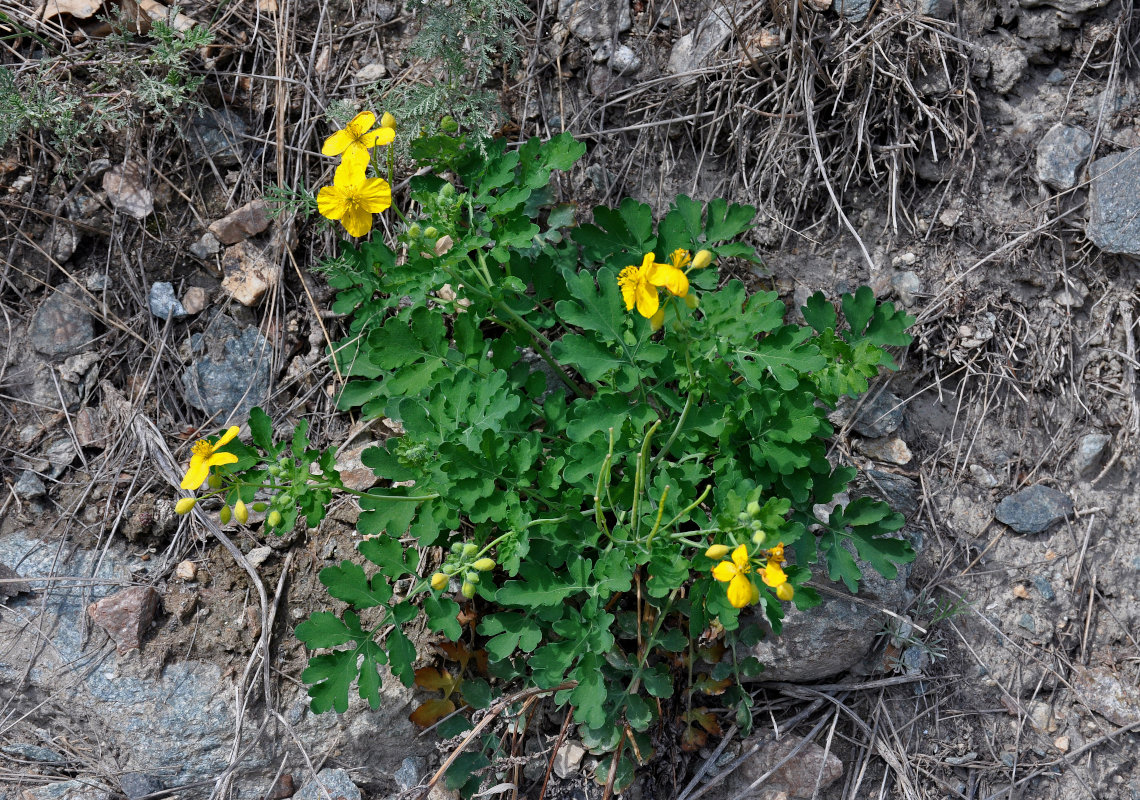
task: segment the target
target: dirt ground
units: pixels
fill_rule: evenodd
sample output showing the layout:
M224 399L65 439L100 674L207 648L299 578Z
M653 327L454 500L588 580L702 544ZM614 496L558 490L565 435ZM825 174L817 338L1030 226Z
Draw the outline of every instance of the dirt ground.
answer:
M678 192L755 204L763 266L723 265L754 288L777 288L792 308L818 289L833 298L865 283L915 314L914 343L877 385L903 414L891 433L872 436L841 416L832 457L874 471L876 485L905 509L920 555L904 584L861 605L836 607L833 627L871 632L839 673L772 662L781 679L755 684L757 731L746 741L733 733L686 752L670 727L655 732L657 755L622 795L637 798L755 797L1137 800L1140 796L1140 360L1140 250L1108 252L1091 224L1089 160L1140 148L1140 17L1129 0L882 2L862 11L826 0L798 4L564 0L530 5L519 65L498 71L491 86L506 112L501 132L516 139L572 131L590 146L563 189L584 210L629 194L663 211ZM291 629L329 599L315 576L323 566L356 556L353 503L341 500L319 528L283 538L266 534L256 513L247 527L174 517L173 498L193 440L230 423L188 374L204 363L239 365L234 402L257 399L279 423L308 419L315 445L340 447L342 465L389 431L334 410L338 378L324 356L342 321L328 311L332 292L311 266L334 249L335 230L299 216L284 216L243 242L202 249L207 226L264 195L269 184L316 186L330 178L319 152L330 102L367 97L379 75L414 84L434 69L409 55L418 3L270 0L232 4L201 0L180 11L214 31L215 43L193 57L197 101L228 116L153 118L80 142L29 128L10 141L0 163L0 311L3 498L0 502L0 800L132 797L315 797L314 772L343 769L367 798L391 798L427 782L456 744L421 735L406 716L425 696L389 680L380 713L355 704L343 718L307 713L300 676L307 656ZM555 756L564 714L543 702L490 785L531 797L601 798L594 756ZM83 82L97 29L73 14L38 20L28 4L0 7L37 36L5 35L0 61L21 72L55 52L67 61L43 80ZM142 648L120 652L86 613L88 604L129 587L154 589L155 621L141 632ZM1054 176L1040 144L1059 122L1089 135L1071 180ZM226 276L263 269L269 291L247 308ZM1040 531L1024 518L1044 513L1038 495L1016 508L1002 501L1030 487L1047 487L1055 512ZM770 759L780 741L802 741L799 779ZM136 216L131 202L107 175L141 186L153 209ZM167 283L187 314L155 314L155 285ZM1140 178L1122 228L1140 216ZM813 658L841 646L822 633ZM424 635L424 664L439 653Z

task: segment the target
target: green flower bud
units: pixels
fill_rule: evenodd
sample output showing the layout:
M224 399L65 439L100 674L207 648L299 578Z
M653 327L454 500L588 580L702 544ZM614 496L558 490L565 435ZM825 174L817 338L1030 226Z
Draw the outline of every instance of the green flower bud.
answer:
M454 133L458 131L459 127L458 123L449 114L440 119L440 129L445 132Z
M480 576L478 572L474 571L468 571L464 576L467 583L475 584L479 584L480 580Z
M478 547L476 544L468 542L463 545L462 552L463 557L469 557L475 555L478 551Z
M424 237L428 239L435 239L438 237L439 233L438 229L434 226L428 226L423 232Z
M212 489L219 489L222 485L223 481L221 476L211 472L208 477L207 482L208 486Z
M275 510L270 512L266 519L266 523L270 528L275 528L281 525L283 521L283 518L280 512Z
M475 584L468 582L464 582L461 587L461 593L465 598L470 599L475 596L477 589Z
M452 543L450 547L450 552L458 554L463 550L463 543L458 541Z
M416 223L412 223L408 228L407 232L410 238L419 238L422 233L422 229L420 225Z
M291 492L285 492L274 498L274 503L279 506L285 508L291 507L294 503L295 499Z
M220 522L224 525L229 523L232 517L232 512L229 506L223 506L219 512L219 516Z
M495 562L492 558L484 557L474 562L472 565L477 571L486 572L495 568Z
M256 512L263 512L267 510L268 506L265 502L258 502L251 505L252 510Z
M762 530L757 530L752 536L752 541L757 545L762 545L767 538L766 533Z
M761 507L758 501L753 500L747 504L746 509L747 513L752 517L756 516L761 512Z

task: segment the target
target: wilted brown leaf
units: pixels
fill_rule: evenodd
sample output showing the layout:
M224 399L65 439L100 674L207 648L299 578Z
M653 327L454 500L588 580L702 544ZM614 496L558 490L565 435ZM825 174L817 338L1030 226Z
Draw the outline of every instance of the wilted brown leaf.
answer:
M455 705L450 699L434 698L425 702L409 715L409 719L418 726L426 728L434 724L455 710Z

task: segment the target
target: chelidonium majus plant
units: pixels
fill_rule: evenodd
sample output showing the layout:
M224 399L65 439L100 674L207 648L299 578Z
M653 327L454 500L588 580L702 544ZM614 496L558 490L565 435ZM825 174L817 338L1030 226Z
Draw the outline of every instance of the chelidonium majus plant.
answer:
M654 724L672 724L694 748L719 726L708 695L748 730L751 698L739 682L763 669L747 652L767 627L778 635L788 602L806 610L820 601L808 582L815 569L857 591L861 575L856 556L888 578L914 556L898 515L882 502L858 497L820 519L813 510L845 491L856 471L827 459L828 412L842 395L858 396L881 368L896 368L887 347L908 345L911 318L861 288L834 305L817 292L801 310L807 325L789 324L775 291L747 292L740 280L721 278L718 263L758 258L740 238L752 224L756 209L716 199L704 205L681 195L661 220L634 199L594 210L589 224L575 224L576 205L558 200L555 173L569 170L586 148L567 134L516 146L463 134L446 117L438 133L415 138L407 209L392 206L393 161L383 153L397 122L365 111L327 141L323 153L341 158L332 183L317 194L317 209L355 238L322 265L348 329L331 354L345 380L339 406L368 418L386 417L403 431L362 456L382 485L358 494L361 565L348 560L320 572L320 580L344 610L317 612L295 630L314 653L304 674L314 711L346 710L351 692L378 706L382 664L399 680L443 692L416 711L422 725L446 717L460 705L486 709L499 692L488 679L517 679L569 705L587 747L620 755L619 781L653 751L646 733ZM291 530L300 512L315 526L340 483L331 453L309 449L303 424L282 442L274 439L268 416L256 409L250 419L251 447L227 433L215 443L199 442L184 487L222 498L221 512L245 521L250 503L265 511L268 530ZM421 665L405 627L422 619L459 671ZM477 789L484 753L466 753L456 765L454 786ZM372 230L374 215L392 209L399 234L388 240ZM461 714L439 726L445 737L471 727ZM686 703L663 702L679 691L690 694Z

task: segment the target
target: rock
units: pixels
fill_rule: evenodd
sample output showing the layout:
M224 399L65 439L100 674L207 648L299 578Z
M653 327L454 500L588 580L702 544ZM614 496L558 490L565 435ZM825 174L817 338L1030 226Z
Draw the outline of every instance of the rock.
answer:
M1136 256L1140 256L1140 214L1137 214L1136 198L1140 196L1140 147L1098 159L1089 165L1090 183L1086 236L1104 252Z
M732 33L731 16L730 10L722 5L716 5L692 31L677 39L672 48L668 63L668 70L676 75L686 75L702 68L728 39ZM689 80L695 79L690 75Z
M954 4L953 0L918 0L915 4L917 12L923 16L942 20L946 20L950 18L954 11Z
M1070 677L1070 681L1080 703L1116 724L1121 726L1135 723L1140 717L1140 688L1120 680L1116 675L1104 668L1096 667L1087 668L1074 663Z
M903 403L895 394L885 391L873 391L864 398L856 399L845 395L840 397L836 410L829 415L829 419L836 425L843 425L851 421L851 427L860 435L871 438L879 438L894 432L901 425L903 414L902 409ZM851 420L857 409L857 416Z
M21 475L12 488L17 497L28 500L44 497L47 493L46 487L38 474L31 470L24 470Z
M633 50L626 45L622 44L616 48L609 60L610 68L619 75L625 76L629 76L637 72L641 66L641 60Z
M325 768L320 771L315 778L310 774L302 787L294 796L294 800L361 800L361 792L352 781L347 770L336 768Z
M32 348L45 356L58 357L74 354L89 347L94 336L93 318L80 301L81 291L69 283L56 288L36 311L30 324L29 339Z
M1072 500L1060 491L1047 486L1037 485L1022 490L1006 497L997 505L994 514L997 519L1019 533L1028 534L1040 533L1072 514L1074 509Z
M1108 4L1109 0L1019 0L1018 4L1023 8L1050 7L1070 18L1084 13L1088 11L1103 7Z
M569 739L562 744L554 758L553 769L554 774L564 780L575 774L578 770L586 753L585 749L581 743Z
M195 561L189 560L185 560L176 565L175 574L180 580L191 582L196 580L198 571L198 567Z
M362 444L349 448L337 456L335 467L346 487L358 491L364 491L376 485L380 479L371 468L365 465L362 459L364 452L380 444L374 441L368 441Z
M998 479L987 469L982 465L976 464L970 464L968 468L976 483L981 487L987 489L996 488L999 484Z
M373 83L380 80L386 76L387 72L385 64L380 60L365 66L356 72L355 76L356 82L364 84Z
M403 759L399 768L393 775L394 780L401 791L406 792L414 788L419 784L421 775L426 767L426 763L422 758L408 757Z
M238 115L226 109L207 108L193 118L188 135L188 139L200 158L211 160L219 166L235 166L241 161L243 153L242 140L247 136L248 126Z
M207 231L195 242L189 246L190 252L196 257L200 259L207 260L216 255L220 250L221 245L217 238L211 233Z
M94 272L87 277L85 283L87 289L93 292L99 292L103 291L109 287L109 279L106 272Z
M1072 461L1074 470L1079 476L1089 472L1100 465L1105 449L1112 440L1111 435L1100 433L1091 433L1083 436L1080 440Z
M143 635L153 621L158 605L159 596L154 587L131 587L109 597L96 601L88 606L88 613L92 620L106 631L116 643L120 654L132 649L140 649Z
M143 166L135 162L127 162L114 166L105 173L102 180L102 186L110 203L115 209L123 212L140 221L154 211L154 196L146 187L146 174Z
M189 366L182 377L186 400L194 407L211 415L219 414L226 420L232 412L235 418L244 418L251 408L267 402L272 361L272 352L268 342L253 325L242 329L228 316L216 312L205 333L191 335L191 352L204 354Z
M209 300L209 296L206 290L201 287L190 287L184 293L182 300L182 305L188 315L197 315L207 307Z
M909 516L918 510L918 484L913 480L902 475L869 468L865 473L871 485L875 487L892 508L905 516Z
M1092 137L1082 129L1064 124L1058 124L1051 128L1038 143L1036 157L1036 170L1038 180L1056 190L1065 190L1073 188L1077 184L1079 171L1092 153Z
M1064 81L1066 77L1064 71L1059 68L1054 68L1046 78L1046 81L1051 84L1058 84Z
M774 797L770 792L781 791L786 796L808 798L817 796L817 787L822 790L834 783L843 775L843 762L832 752L828 752L813 742L806 742L798 736L786 735L779 740L766 743L757 753L743 762L729 778L728 796L742 800ZM748 791L750 786L792 753L799 745L799 750L773 772L762 785ZM747 741L744 746L749 747L755 742Z
M53 440L43 448L41 455L47 462L46 474L51 478L58 478L74 461L77 455L74 443L68 435Z
M59 368L59 375L64 381L76 384L82 382L90 370L102 360L103 354L93 351L89 351L71 356L65 359L63 364Z
M870 10L871 4L871 0L836 0L835 5L838 12L850 22L855 23L862 21L866 18Z
M0 746L0 752L17 758L44 763L63 763L68 760L59 753L49 748L25 743L14 743Z
M48 784L31 789L23 789L18 796L19 800L111 800L111 791L93 779L76 779L67 781Z
M123 773L119 778L120 789L129 800L133 800L155 792L161 791L165 788L159 780L147 774L134 772Z
M868 457L878 461L900 465L904 465L910 462L913 457L911 452L905 442L899 438L893 437L889 439L860 439L854 440L854 448Z
M558 0L558 19L565 23L573 34L593 45L612 40L619 34L628 31L631 26L629 0Z
M0 602L10 597L15 597L20 594L25 593L29 593L32 591L30 586L26 581L22 580L20 575L3 563L0 563Z
M990 85L997 94L1006 94L1010 92L1023 75L1028 65L1028 58L1020 46L1014 42L1001 40L990 51L991 66Z
M156 317L163 320L187 316L187 311L176 297L171 282L156 282L151 285L148 301L150 312Z
M920 278L912 271L906 271L892 277L890 283L903 307L911 308L917 303L917 295L924 293L924 288Z
M280 275L279 266L266 257L265 253L261 248L244 241L227 248L222 256L222 266L225 276L221 286L243 305L250 307L257 305L266 291L276 285Z
M268 211L268 207L264 200L259 199L246 204L213 223L209 226L208 231L217 242L223 245L232 245L262 232L268 228L271 221Z
M1087 299L1090 292L1086 284L1078 279L1071 277L1064 283L1063 288L1054 295L1054 302L1063 307L1073 309L1082 307Z
M875 610L879 607L896 612L903 610L908 598L906 584L911 568L910 564L899 565L897 578L885 579L865 561L855 559L862 573L857 603L843 584L828 581L825 575L818 575L812 580L825 587L820 605L806 612L787 605L782 634L777 637L767 636L748 651L766 666L758 680L803 682L817 680L849 669L859 664L877 643L886 616ZM920 549L920 538L916 532L904 528L903 533L916 549ZM750 611L741 621L755 621L766 627L762 612Z
M252 566L256 568L261 566L269 557L273 551L271 547L266 546L263 546L252 549L246 554L246 558Z

